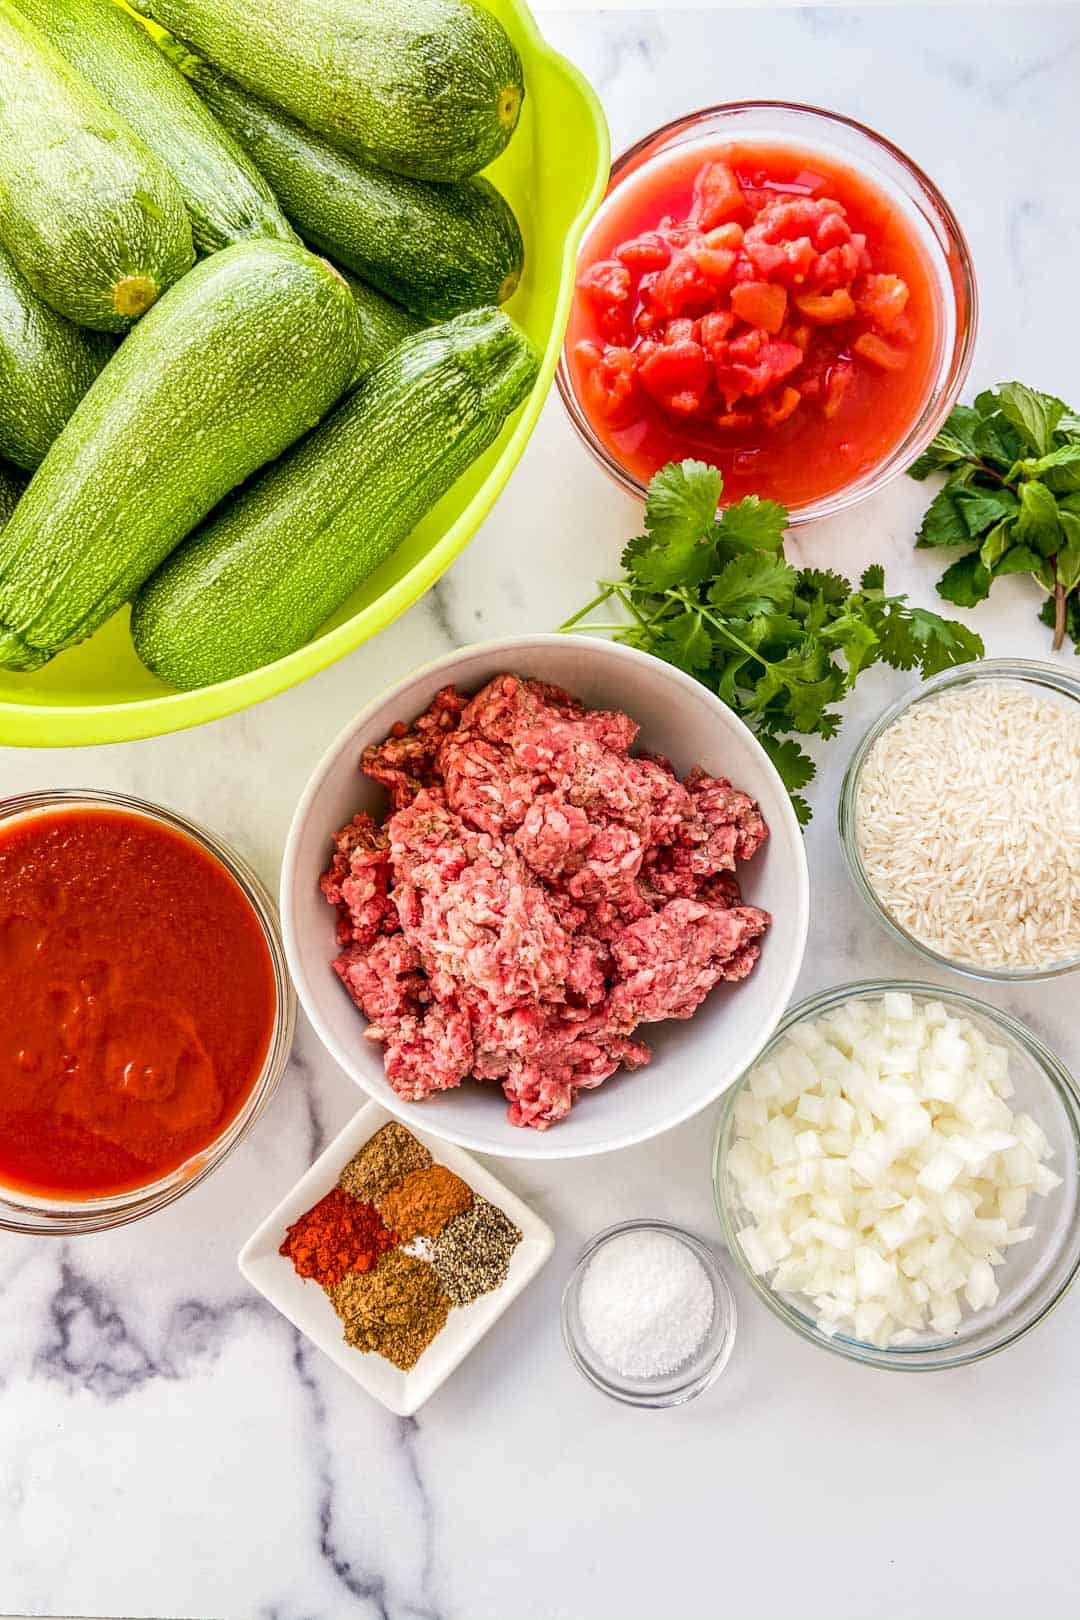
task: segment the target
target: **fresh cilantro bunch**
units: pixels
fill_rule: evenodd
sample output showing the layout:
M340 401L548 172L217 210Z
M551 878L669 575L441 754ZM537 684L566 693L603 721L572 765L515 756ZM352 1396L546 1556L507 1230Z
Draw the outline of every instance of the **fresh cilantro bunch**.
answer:
M919 547L965 547L965 553L945 571L936 588L945 599L969 608L988 596L993 580L1002 575L1031 572L1048 595L1039 617L1052 628L1055 651L1068 633L1080 652L1080 417L1060 400L1013 381L979 394L973 406L955 406L943 429L909 471L919 481L936 471L948 472L947 480L926 511L917 539Z
M687 459L664 467L651 481L647 496L644 534L630 541L623 554L624 579L601 583L600 593L561 628L613 632L618 641L645 650L688 672L714 692L754 730L781 775L802 824L810 820L810 808L799 792L815 774L814 761L787 733L835 735L841 722L835 709L862 671L880 660L900 669L919 668L924 676L983 655L982 640L961 625L885 594L883 569L875 564L864 572L858 590L836 572L796 568L786 561L783 548L787 511L781 504L751 496L717 514L723 479L716 467ZM630 621L613 625L581 622L609 599L622 604Z

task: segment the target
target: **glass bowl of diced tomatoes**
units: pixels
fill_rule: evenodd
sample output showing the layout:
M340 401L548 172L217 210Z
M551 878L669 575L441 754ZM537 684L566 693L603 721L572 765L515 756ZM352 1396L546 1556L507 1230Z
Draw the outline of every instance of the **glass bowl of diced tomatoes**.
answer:
M830 515L863 499L912 462L943 424L967 376L977 325L977 290L968 244L948 203L925 173L886 138L839 114L786 102L742 102L713 107L668 124L627 150L613 165L608 192L579 256L575 297L557 381L562 399L585 444L622 487L643 495L649 479L664 463L690 456L716 464L723 474L725 503L752 494L784 503L794 524Z

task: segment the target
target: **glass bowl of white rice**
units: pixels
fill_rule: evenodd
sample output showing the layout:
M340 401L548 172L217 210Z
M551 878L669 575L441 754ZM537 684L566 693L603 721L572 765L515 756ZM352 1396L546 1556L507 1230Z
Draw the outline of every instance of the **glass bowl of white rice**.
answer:
M842 784L839 813L840 839L855 887L888 930L930 961L979 979L1020 981L1048 978L1080 967L1080 676L1059 664L996 658L951 669L925 682L885 711L857 746Z
M793 1007L762 1054L726 1096L714 1146L713 1189L726 1244L758 1296L800 1336L841 1356L876 1367L912 1371L940 1370L981 1360L1023 1337L1055 1307L1080 1269L1080 1093L1065 1067L1032 1032L1011 1016L964 993L912 982L867 981L829 989Z

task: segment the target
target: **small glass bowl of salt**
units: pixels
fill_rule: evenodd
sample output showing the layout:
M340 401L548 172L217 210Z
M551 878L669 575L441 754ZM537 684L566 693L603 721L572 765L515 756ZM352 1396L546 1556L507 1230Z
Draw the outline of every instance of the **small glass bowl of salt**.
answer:
M637 1219L607 1227L586 1245L566 1286L562 1301L562 1332L568 1353L581 1374L605 1395L634 1406L655 1408L681 1405L699 1395L719 1377L730 1356L736 1333L736 1306L731 1290L712 1250L695 1236L663 1220Z

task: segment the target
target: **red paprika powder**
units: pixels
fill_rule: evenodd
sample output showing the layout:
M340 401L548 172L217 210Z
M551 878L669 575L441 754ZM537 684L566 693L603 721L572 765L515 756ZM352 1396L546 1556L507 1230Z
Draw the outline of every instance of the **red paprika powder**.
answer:
M386 1225L373 1205L361 1202L336 1186L288 1229L279 1252L291 1260L297 1273L304 1278L313 1278L324 1286L334 1286L349 1272L367 1272L373 1268L382 1254L397 1245L398 1238Z

